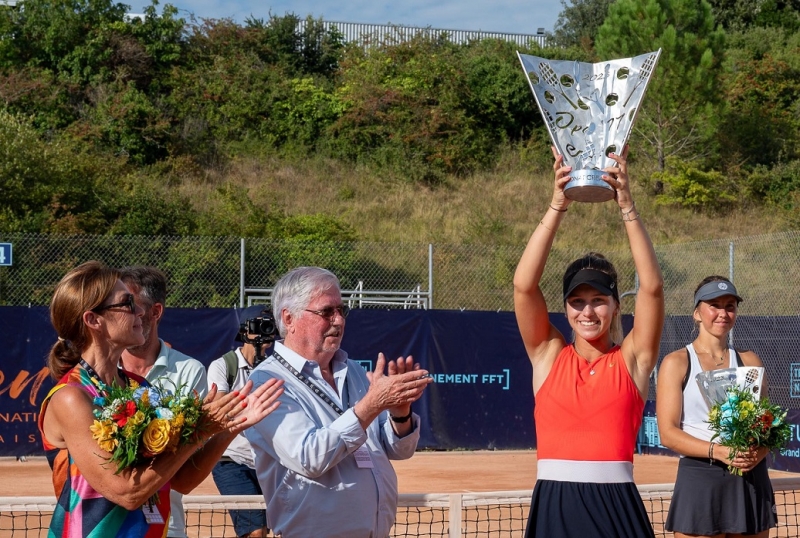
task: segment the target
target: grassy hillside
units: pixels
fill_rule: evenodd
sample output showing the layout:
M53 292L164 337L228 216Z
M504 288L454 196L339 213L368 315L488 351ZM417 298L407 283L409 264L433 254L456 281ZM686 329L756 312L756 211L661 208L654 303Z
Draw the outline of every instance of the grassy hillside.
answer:
M234 159L222 170L206 170L184 175L176 188L200 211L215 209L213 192L220 188L243 188L255 206L267 212L279 210L289 215L322 213L338 219L353 228L357 240L385 242L466 243L523 245L546 209L552 195L552 173L543 163L523 162L518 153L509 152L493 170L461 179L450 179L442 186L431 188L408 182L390 175L381 176L366 169L327 159L289 161L271 157ZM736 207L720 213L706 213L658 204L635 179L650 173L644 163L632 163L633 195L655 244L677 243L763 234L790 229L790 223L771 209L763 207ZM572 204L557 241L564 247L607 249L620 248L623 230L618 210L610 202L602 204Z

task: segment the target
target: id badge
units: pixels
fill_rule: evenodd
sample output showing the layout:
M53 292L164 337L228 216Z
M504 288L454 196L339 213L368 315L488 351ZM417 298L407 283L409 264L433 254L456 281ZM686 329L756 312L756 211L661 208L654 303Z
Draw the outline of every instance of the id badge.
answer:
M369 452L366 446L362 444L354 453L354 454L358 468L373 468L374 466Z
M164 520L162 516L155 506L147 502L142 508L147 524L151 525L156 524L164 524Z

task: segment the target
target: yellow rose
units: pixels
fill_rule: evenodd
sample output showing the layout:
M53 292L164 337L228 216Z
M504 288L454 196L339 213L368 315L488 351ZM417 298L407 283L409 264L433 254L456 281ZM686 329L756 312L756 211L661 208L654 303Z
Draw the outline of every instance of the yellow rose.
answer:
M98 442L99 447L107 452L113 452L116 448L119 442L112 436L117 432L118 428L115 422L109 420L103 421L94 420L93 425L89 427L92 434L92 438Z
M151 455L157 455L164 451L168 444L170 439L170 433L171 427L168 420L154 418L147 427L144 432L142 441L145 448Z

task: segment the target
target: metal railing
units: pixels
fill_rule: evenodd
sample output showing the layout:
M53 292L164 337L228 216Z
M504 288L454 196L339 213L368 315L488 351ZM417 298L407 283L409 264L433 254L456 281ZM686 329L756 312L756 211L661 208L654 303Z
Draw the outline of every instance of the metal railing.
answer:
M421 290L421 286L417 285L411 291L381 290L375 290L365 289L363 281L359 281L355 289L350 290L346 289L341 290L342 300L351 308L373 308L378 307L412 309L429 309L430 292ZM246 306L261 305L267 305L271 303L274 288L246 288Z
M322 21L323 26L327 32L335 28L343 35L344 41L368 45L387 41L400 42L419 36L434 38L446 36L449 41L458 44L464 44L474 40L490 39L498 39L513 42L523 47L533 42L544 47L546 38L544 28L537 28L537 34L528 34L497 32L478 30L464 30L409 26L390 24L376 24L330 21ZM301 30L305 27L305 20L300 20L297 28Z

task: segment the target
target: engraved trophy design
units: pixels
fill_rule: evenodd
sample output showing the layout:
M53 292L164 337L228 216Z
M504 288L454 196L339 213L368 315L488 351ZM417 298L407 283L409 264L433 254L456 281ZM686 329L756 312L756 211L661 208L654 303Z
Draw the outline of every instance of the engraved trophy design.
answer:
M582 202L602 202L614 198L615 192L602 178L602 169L616 163L606 155L622 151L630 135L636 115L661 52L660 50L631 58L613 60L591 64L582 62L553 60L517 53L556 150L564 157L564 164L573 167L564 192L569 199Z
M753 394L753 400L760 400L764 379L764 367L746 366L742 367L705 371L696 374L696 379L700 392L707 404L711 407L717 403L724 402L727 398L728 389L735 387L748 391Z

